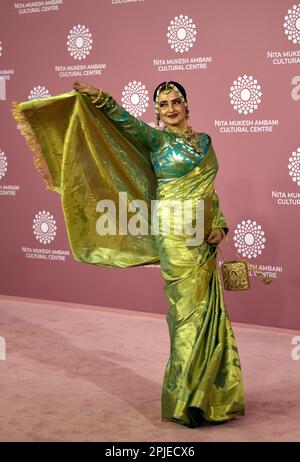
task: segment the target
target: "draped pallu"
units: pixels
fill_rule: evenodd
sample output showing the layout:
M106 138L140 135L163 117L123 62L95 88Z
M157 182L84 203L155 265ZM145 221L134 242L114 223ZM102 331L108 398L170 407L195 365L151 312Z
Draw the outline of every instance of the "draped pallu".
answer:
M218 423L244 413L244 400L240 361L234 335L225 308L222 287L216 265L216 246L206 243L211 229L218 228L228 231L214 187L214 182L218 167L216 156L209 135L198 134L198 153L176 135L156 130L128 113L110 97L103 106L95 107L86 95L70 92L46 99L14 104L13 114L34 154L35 165L42 174L48 188L61 194L61 202L73 257L78 261L108 267L126 267L160 262L160 270L165 282L164 290L169 304L167 316L170 339L170 354L164 375L161 402L163 419L191 426L197 426L202 419ZM128 201L143 200L147 205L147 211L142 212L147 229L136 235L118 233L120 218L116 212L116 234L99 235L97 225L100 213L99 201L108 200L120 207L120 192L126 192ZM182 228L179 234L176 225L176 213L171 214L169 204L175 201L191 204L190 227ZM191 243L191 232L197 220L197 206L203 203L204 237L197 245ZM153 233L153 221L157 227ZM164 227L168 220L171 226ZM155 199L155 208L151 207Z

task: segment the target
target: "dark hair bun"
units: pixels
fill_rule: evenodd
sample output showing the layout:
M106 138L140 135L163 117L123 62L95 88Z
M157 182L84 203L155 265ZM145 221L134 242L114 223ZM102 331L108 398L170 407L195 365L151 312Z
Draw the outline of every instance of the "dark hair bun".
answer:
M186 102L187 100L186 92L183 86L177 82L173 81L168 81L170 82L163 82L158 85L155 90L153 95L153 99L155 102L157 94L157 93L159 89L162 85L170 84L174 84L182 94Z

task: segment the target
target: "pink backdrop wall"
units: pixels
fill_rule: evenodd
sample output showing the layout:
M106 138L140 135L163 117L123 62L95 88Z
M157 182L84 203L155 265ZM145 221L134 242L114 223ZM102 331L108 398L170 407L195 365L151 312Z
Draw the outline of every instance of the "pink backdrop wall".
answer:
M1 256L0 293L166 313L167 304L163 291L163 281L158 267L118 269L109 269L77 263L72 259L60 203L60 196L47 190L33 163L31 154L10 113L11 102L58 94L70 90L75 79L80 79L107 90L130 111L140 112L142 119L151 124L155 119L152 104L152 91L163 80L177 80L186 87L189 99L190 122L194 129L210 133L219 161L217 188L223 210L231 230L230 236L241 256L245 254L254 268L267 269L274 281L267 287L251 276L252 290L242 293L226 293L228 312L233 321L300 329L299 285L300 129L300 4L295 0L232 0L212 2L197 0L123 0L58 0L33 2L2 0L0 20L0 75L6 80L1 82L0 121L0 158ZM225 255L231 259L233 255L229 247L223 246Z

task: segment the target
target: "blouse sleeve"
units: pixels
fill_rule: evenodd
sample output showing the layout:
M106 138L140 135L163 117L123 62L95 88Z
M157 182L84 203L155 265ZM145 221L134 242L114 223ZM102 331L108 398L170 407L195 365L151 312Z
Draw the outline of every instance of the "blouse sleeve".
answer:
M159 147L162 142L162 133L160 130L153 128L148 124L140 120L129 113L121 106L106 92L102 91L96 100L92 101L98 109L104 112L108 118L119 125L125 133L130 135L145 146L148 150L153 151L159 148Z

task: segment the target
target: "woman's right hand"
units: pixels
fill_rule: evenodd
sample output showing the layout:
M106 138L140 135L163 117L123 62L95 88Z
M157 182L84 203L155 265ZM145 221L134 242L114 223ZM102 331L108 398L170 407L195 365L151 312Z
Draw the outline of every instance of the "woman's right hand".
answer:
M73 89L80 93L84 93L90 96L94 96L93 97L98 95L100 90L84 82L80 81L76 81L73 85Z

